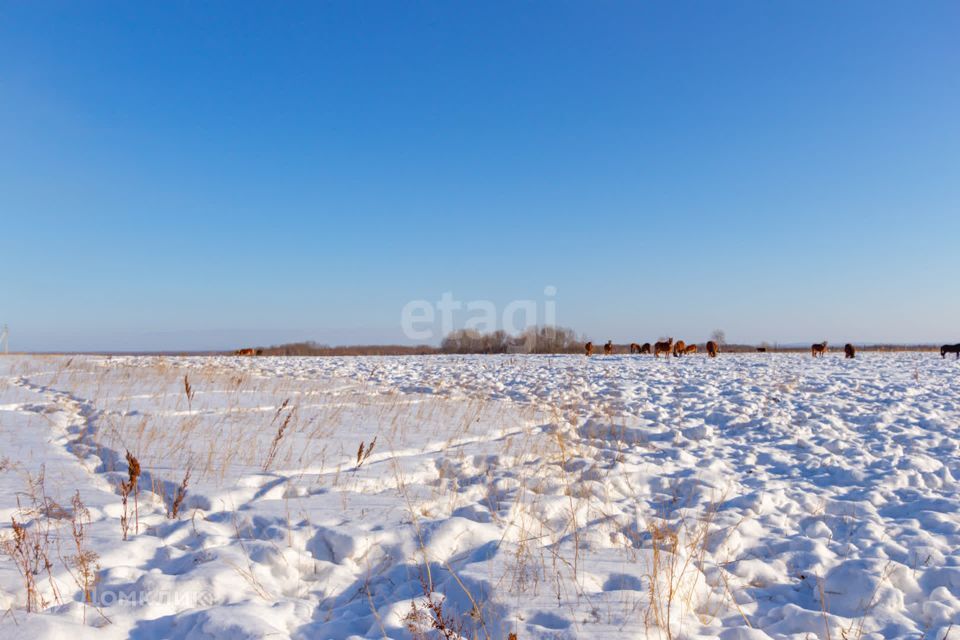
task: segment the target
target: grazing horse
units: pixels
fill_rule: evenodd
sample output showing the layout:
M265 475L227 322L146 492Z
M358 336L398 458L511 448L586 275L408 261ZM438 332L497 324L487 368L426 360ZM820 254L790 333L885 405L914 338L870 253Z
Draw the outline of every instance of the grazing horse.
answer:
M249 348L245 348L243 349L239 349L234 352L234 356L254 356L256 353L255 349Z
M607 355L611 355L613 352L613 347L612 342L613 341L609 340L608 341L604 346L604 354Z
M719 350L717 342L713 341L708 341L706 344L706 350L710 358L711 357L716 357Z
M950 345L943 345L940 350L942 358L946 358L945 357L947 353L955 353L957 358L960 359L960 343L956 344Z
M823 357L828 350L827 345L827 341L823 341L822 343L816 343L811 346L811 353L814 358L818 357Z
M673 349L673 357L679 357L685 353L686 344L683 340L679 340L674 344Z
M758 347L757 349L756 347L756 352L761 353L765 353L767 352L767 348L765 347Z
M655 357L659 357L660 353L670 354L673 346L673 339L672 337L665 341L659 341L655 343L654 348L654 353Z
M698 348L696 344L692 344L685 347L683 354L684 352L685 356L687 354L694 354L698 352Z
M651 352L651 344L649 342L642 344L638 353L645 354L650 354Z
M592 342L587 342L585 345L585 355L589 357L590 356L592 356L594 351L594 347Z
M845 358L851 359L855 358L856 351L854 346L850 343L846 343L844 347Z
M637 343L633 342L635 343L630 343L630 353L633 354L637 354L641 353L641 346Z

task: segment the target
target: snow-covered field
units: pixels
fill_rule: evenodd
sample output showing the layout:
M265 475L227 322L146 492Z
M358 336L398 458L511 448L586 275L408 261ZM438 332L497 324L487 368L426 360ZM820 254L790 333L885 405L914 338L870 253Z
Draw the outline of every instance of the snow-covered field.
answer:
M960 556L960 363L931 354L866 354L855 359L768 354L686 358L545 356L310 358L1 357L0 362L0 537L0 638L505 638L827 638L960 638ZM120 483L127 480L127 450L140 462L141 474L127 505L128 540L123 540ZM18 556L34 586L31 614ZM25 525L19 550L11 519ZM183 498L176 518L169 515L179 493Z

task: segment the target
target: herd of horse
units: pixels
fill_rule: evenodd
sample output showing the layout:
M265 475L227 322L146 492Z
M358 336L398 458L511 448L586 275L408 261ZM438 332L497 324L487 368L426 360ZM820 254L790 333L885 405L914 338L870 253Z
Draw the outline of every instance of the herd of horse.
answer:
M823 357L828 351L828 344L826 340L822 342L811 345L811 354L814 358L819 357ZM856 357L856 348L850 343L846 343L844 347L845 358L851 359Z
M687 345L683 340L675 341L672 337L667 340L654 343L645 343L641 345L637 343L630 343L630 354L653 354L656 358L661 354L672 355L676 357L698 353L698 347L694 344ZM811 355L815 358L824 356L829 350L827 341L811 344ZM960 343L951 345L943 345L940 350L941 356L944 359L947 353L954 353L960 360ZM716 357L719 351L718 342L710 340L705 344L708 357ZM846 360L856 358L856 349L852 343L846 343L843 348ZM613 341L608 341L603 347L604 354L610 356L613 352ZM592 356L594 352L594 344L588 341L585 345L585 356ZM766 352L767 348L758 348L758 352Z
M682 340L675 341L672 337L665 341L659 341L653 344L649 343L630 343L630 354L652 354L657 358L661 354L672 355L676 357L698 353L698 348L696 344L687 344ZM719 351L719 344L715 341L708 341L705 346L708 357L715 357ZM613 341L608 341L603 347L604 354L610 356L613 352ZM594 344L588 341L585 345L585 353L588 357L594 354Z

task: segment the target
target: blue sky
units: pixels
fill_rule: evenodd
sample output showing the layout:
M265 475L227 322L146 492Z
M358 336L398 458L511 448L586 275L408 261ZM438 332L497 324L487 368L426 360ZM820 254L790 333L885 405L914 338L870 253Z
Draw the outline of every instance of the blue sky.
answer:
M722 327L731 341L960 341L960 251L960 4L955 2L659 3L584 2L0 3L0 321L10 324L13 349L211 349L305 338L331 343L403 342L399 314L410 300L491 300L499 310L517 298L544 301L544 287L556 287L557 321L599 340L647 340L666 334L697 340Z

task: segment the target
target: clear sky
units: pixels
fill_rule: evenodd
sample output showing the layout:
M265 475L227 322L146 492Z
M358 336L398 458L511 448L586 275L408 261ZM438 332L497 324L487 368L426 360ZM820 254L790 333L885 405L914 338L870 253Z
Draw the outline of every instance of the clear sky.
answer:
M938 2L235 2L0 2L0 323L10 324L12 350L221 348L308 338L330 343L404 342L400 312L411 300L491 300L499 313L512 300L554 301L557 321L597 340L647 340L665 335L701 340L720 327L731 341L960 341L960 2Z

